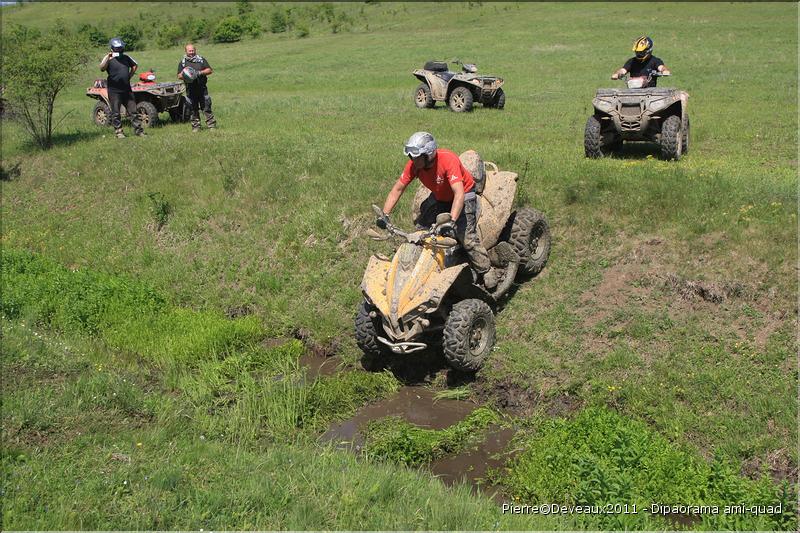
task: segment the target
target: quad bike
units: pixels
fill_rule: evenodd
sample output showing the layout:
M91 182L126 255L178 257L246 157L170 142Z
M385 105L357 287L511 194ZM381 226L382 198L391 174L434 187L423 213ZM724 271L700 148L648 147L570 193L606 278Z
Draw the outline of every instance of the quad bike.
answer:
M131 86L136 103L136 107L143 127L152 127L159 124L159 112L168 112L171 119L176 122L185 122L189 120L190 110L184 96L186 86L180 81L155 83L155 75L152 69L140 75L140 81ZM92 119L98 126L109 126L111 122L111 113L107 87L105 79L96 79L92 87L87 89L86 95L97 100L92 112ZM120 110L121 117L126 116L127 110L122 106Z
M592 158L601 157L620 150L626 141L645 141L659 144L661 158L667 160L677 160L689 151L689 135L690 125L687 107L688 93L674 88L647 87L652 78L665 75L652 71L645 76L627 78L627 89L598 89L593 100L594 114L588 118L584 134L585 155Z
M473 64L454 62L462 65L462 72L458 73L449 71L446 61L427 61L422 69L413 70L413 75L422 82L416 89L414 97L415 103L418 108L434 108L437 101L447 102L450 109L455 112L466 112L471 111L475 102L481 103L486 107L503 109L505 104L505 95L502 86L504 82L502 78L491 76L483 76L476 74L478 68Z
M484 173L482 192L478 196L479 207L478 234L489 255L493 267L501 272L498 284L493 291L487 291L470 266L465 252L455 239L441 234L440 227L450 217L449 213L440 214L432 227L412 232L405 232L388 222L385 235L371 229L366 234L376 240L400 239L401 243L392 259L376 254L370 258L361 285L364 298L358 309L355 321L356 342L363 352L362 364L368 369L374 368L390 353L407 354L441 344L446 362L457 370L475 372L481 368L495 344L495 312L499 301L509 290L514 282L535 276L543 269L548 259L551 243L549 227L543 214L530 207L512 208L516 190L517 174L498 170L494 163L485 163L491 169ZM421 185L414 200L416 214L430 192ZM474 151L461 155L463 161L473 154L482 171L483 163ZM381 208L373 206L377 216L383 215Z

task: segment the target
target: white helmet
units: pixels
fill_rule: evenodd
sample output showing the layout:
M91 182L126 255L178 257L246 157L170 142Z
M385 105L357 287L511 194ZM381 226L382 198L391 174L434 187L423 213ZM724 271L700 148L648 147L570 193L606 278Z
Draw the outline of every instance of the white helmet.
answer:
M120 53L123 52L126 45L122 39L118 37L114 37L109 40L109 48L114 52Z
M430 157L436 152L438 146L433 135L427 132L415 132L406 142L404 148L404 154L412 159L423 155Z
M197 71L192 67L187 66L183 68L182 73L182 77L185 83L189 84L193 82L197 79L198 75Z

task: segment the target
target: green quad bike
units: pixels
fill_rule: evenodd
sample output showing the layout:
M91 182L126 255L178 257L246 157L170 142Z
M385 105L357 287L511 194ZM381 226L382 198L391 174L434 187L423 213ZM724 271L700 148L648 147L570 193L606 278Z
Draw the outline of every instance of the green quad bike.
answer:
M627 87L623 89L598 89L592 102L594 111L587 121L584 134L585 157L596 158L620 152L624 142L654 142L660 146L660 157L665 160L678 160L689 151L690 125L687 107L688 93L672 88L647 87L653 78L665 75L651 70L646 76L631 77L626 80Z

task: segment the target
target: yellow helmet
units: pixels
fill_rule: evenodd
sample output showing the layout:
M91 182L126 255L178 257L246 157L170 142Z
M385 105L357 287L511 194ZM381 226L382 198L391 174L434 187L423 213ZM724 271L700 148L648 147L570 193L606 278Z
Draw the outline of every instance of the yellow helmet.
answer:
M635 54L637 59L640 61L644 61L649 58L652 52L653 42L651 38L647 36L641 36L635 40L633 46L632 50Z

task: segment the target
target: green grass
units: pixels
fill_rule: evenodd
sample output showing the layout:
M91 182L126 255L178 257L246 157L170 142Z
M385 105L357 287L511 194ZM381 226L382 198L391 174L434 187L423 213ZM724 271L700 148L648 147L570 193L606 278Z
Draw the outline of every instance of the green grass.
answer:
M658 529L669 526L662 516L650 512L653 502L668 506L692 505L718 508L718 512L707 511L694 515L695 529L727 530L790 529L796 522L796 502L791 498L788 483L781 488L775 487L766 475L755 481L744 479L723 459L718 457L709 463L653 432L645 425L600 407L583 410L574 420L554 419L542 420L532 435L519 437L513 446L525 450L510 463L508 472L500 477L515 499L528 502L553 502L576 505L597 506L627 504L639 512L581 516L579 521L583 527L617 529ZM781 513L754 515L725 514L725 505L745 505L781 508Z
M580 408L608 409L655 449L691 459L699 488L711 465L726 465L724 478L748 493L766 470L776 488L797 469L797 114L797 5L788 3L728 4L369 3L336 5L356 21L344 34L317 20L303 40L290 31L228 45L197 44L216 71L209 82L220 130L192 136L188 124L164 124L144 139L117 140L90 122L85 88L102 73L89 64L59 98L57 114L68 113L49 152L34 150L17 125L4 121L2 201L4 360L3 418L4 491L4 523L8 529L94 528L431 529L610 527L604 522L579 522L577 517L529 521L499 515L495 506L393 465L364 462L315 444L314 437L327 423L398 387L393 377L351 371L311 381L297 361L304 348L295 342L267 349L258 342L304 329L318 343L337 341L346 364L358 357L351 331L363 270L370 252L391 250L361 237L372 221L370 203L381 203L404 162L400 145L414 130L432 130L441 145L461 152L472 147L502 168L520 172L520 199L546 213L553 232L552 258L540 277L521 286L498 315L498 346L475 383L446 394L506 404L510 390L528 398L516 407L529 424L546 423L569 433L572 422L548 422L547 413L564 412L584 424ZM630 40L647 30L674 76L661 84L688 90L693 133L691 153L675 164L648 157L645 148L618 159L585 160L580 142L592 95L628 55ZM475 61L483 72L505 77L508 100L504 111L478 108L470 115L414 108L412 71L429 58ZM111 27L117 23L90 4L33 3L3 9L3 21L47 28L59 17L69 26L86 22ZM161 80L170 80L182 48L159 50L149 43L132 54L144 68L155 67ZM181 5L114 4L119 16L149 24L155 7L167 20ZM689 282L728 291L718 304L685 292ZM512 467L508 484L520 487L541 462ZM236 5L197 3L204 17L232 11ZM776 527L775 523L703 523L703 527ZM408 226L410 198L403 198L393 218ZM141 463L109 459L114 452L142 458ZM545 493L516 492L530 504ZM519 445L537 455L532 437ZM231 492L232 478L249 480ZM254 4L263 16L272 6ZM575 486L559 493L575 498ZM622 468L614 476L636 477Z

